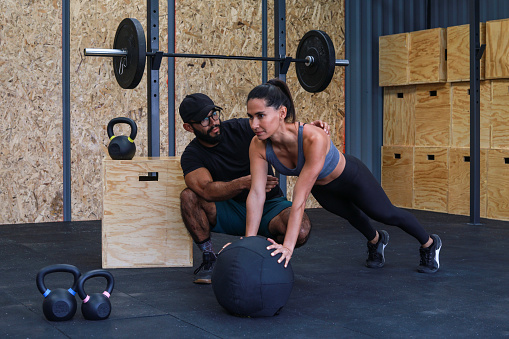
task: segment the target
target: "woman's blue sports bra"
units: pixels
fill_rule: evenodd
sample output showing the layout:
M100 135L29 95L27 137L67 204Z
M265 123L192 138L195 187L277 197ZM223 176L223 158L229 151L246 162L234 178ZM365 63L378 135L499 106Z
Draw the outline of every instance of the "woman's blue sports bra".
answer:
M303 168L305 160L303 149L303 125L300 125L298 132L298 161L296 166L294 169L290 169L283 165L276 156L272 147L271 140L267 138L266 149L266 159L275 169L275 170L284 175L291 176L298 176ZM317 180L324 178L330 174L336 167L339 161L340 157L339 151L331 140L330 143L330 148L325 159L324 165L317 178Z

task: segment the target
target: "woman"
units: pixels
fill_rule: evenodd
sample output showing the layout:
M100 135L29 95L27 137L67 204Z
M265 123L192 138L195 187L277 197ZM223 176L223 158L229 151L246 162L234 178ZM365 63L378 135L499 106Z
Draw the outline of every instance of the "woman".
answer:
M397 226L418 240L421 245L420 250L421 259L418 271L424 273L435 273L439 268L439 252L441 248L441 241L438 235L429 235L411 213L393 206L380 185L364 164L354 157L340 153L323 130L297 122L292 96L285 82L274 78L267 83L256 87L249 94L247 100L247 110L251 127L255 134L250 146L250 157L252 181L250 192L247 201L246 236L256 236L260 221L265 195L266 173L270 163L280 174L298 176L293 192L292 207L284 240L281 245L270 239L272 243L267 249L275 249L271 255L281 254L278 263L285 262L285 268L293 254L307 198L311 192L323 208L346 219L368 239L368 258L365 264L371 268L381 267L385 264L384 251L389 239L388 233L384 230L376 231L371 224L370 218L385 224Z

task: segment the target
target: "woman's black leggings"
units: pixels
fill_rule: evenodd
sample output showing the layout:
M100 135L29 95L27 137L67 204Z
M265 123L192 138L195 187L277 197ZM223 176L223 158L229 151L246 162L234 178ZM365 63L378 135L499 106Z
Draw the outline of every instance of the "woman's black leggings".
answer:
M315 185L311 192L323 208L335 214L344 218L364 235L368 241L375 238L376 232L370 222L370 218L384 224L396 226L417 239L421 244L425 244L429 239L429 235L415 217L410 213L393 205L378 182L366 166L359 159L345 154L346 164L343 173L333 181L323 186Z

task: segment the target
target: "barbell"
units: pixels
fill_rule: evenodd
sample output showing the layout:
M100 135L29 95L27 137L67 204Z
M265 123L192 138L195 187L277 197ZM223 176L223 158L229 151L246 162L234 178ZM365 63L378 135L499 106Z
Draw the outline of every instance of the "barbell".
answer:
M336 66L349 66L349 60L335 59L335 50L331 38L324 32L320 30L312 30L306 33L300 41L296 53L296 58L288 57L265 57L198 54L166 53L159 51L146 51L146 42L143 27L137 19L131 18L125 18L118 26L114 40L113 49L84 48L84 56L113 57L114 74L119 85L125 89L132 89L136 88L143 76L147 56L153 58L152 64L154 69L159 69L162 57L199 58L236 60L270 61L279 62L280 73L285 75L291 62L296 63L296 73L300 84L306 91L314 93L322 91L327 88L332 79Z

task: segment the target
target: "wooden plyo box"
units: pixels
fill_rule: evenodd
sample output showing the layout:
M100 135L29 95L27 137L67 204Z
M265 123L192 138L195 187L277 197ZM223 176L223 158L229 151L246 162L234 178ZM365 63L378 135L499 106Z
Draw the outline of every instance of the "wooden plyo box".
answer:
M509 80L493 80L491 83L492 91L491 114L490 120L491 126L491 148L498 149L509 149Z
M509 19L504 19L502 20L488 21L486 24L486 46L485 75L486 79L490 79L509 78Z
M450 83L442 84L425 84L416 86L415 113L415 145L425 147L449 147L450 137L451 114L450 109L451 102L450 97Z
M470 82L458 82L451 84L451 147L457 148L470 147ZM480 142L481 148L490 148L490 142L491 130L490 126L491 108L491 81L481 81L480 92Z
M447 81L447 62L445 57L447 45L446 32L446 28L437 28L433 29L417 31L409 33L409 72L409 84L434 83Z
M488 171L487 194L487 217L489 218L503 220L509 220L509 186L507 183L507 178L509 178L509 150L498 150L492 149L488 151Z
M415 145L415 128L414 124L415 106L415 86L399 86L395 87L384 87L384 106L383 110L384 122L383 144L386 146L392 145L411 146Z
M180 210L180 193L186 187L180 165L180 158L174 157L148 158L136 157L131 160L118 160L104 159L102 165L103 193L102 242L102 268L176 267L188 267L193 265L192 246L192 240L182 221Z
M439 212L447 212L448 192L448 148L416 147L414 151L414 193L413 208L417 209L428 210Z
M470 25L465 25L447 27L447 79L449 82L464 81L469 81L470 77ZM480 23L480 43L481 45L486 43L486 23ZM485 79L485 67L486 53L484 53L480 61L480 78Z
M382 146L382 187L393 204L399 207L412 208L413 196L413 147L397 146Z
M470 148L451 148L449 151L449 180L448 213L462 215L470 215ZM486 217L487 166L487 149L480 149L480 217Z
M408 84L409 75L408 71L409 33L393 34L379 37L379 86L395 86Z

